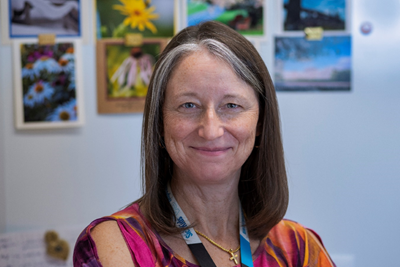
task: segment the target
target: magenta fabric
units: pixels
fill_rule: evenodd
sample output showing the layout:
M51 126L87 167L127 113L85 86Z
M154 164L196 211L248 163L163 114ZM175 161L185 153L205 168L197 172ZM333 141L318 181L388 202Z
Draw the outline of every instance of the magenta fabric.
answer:
M74 249L73 261L75 267L97 267L102 266L98 257L96 246L90 234L91 229L100 223L109 220L116 220L131 254L135 266L145 267L149 266L162 267L195 267L199 266L187 261L172 251L159 235L151 226L141 213L138 204L134 204L112 215L98 219L92 222L79 236ZM281 267L285 266L292 267L328 267L335 266L331 261L325 249L321 246L322 242L317 234L311 230L307 229L295 222L288 220L283 220L276 225L262 241L259 247L253 255L254 267ZM312 236L311 232L319 239L320 243Z

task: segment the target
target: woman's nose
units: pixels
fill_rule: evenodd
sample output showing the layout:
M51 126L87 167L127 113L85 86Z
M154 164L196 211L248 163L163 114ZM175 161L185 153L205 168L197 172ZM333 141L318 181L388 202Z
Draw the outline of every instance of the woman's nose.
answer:
M205 111L201 119L201 124L198 131L200 137L201 137L207 140L212 140L216 139L220 137L224 134L224 131L222 123L218 115L214 109L210 108Z

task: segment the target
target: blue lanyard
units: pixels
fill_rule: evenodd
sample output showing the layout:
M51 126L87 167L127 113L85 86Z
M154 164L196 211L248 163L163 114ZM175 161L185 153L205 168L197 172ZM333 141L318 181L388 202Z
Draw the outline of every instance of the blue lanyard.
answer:
M192 227L186 230L181 232L183 238L199 263L201 267L214 267L215 264L196 233ZM245 224L245 218L242 211L241 204L239 204L239 214L240 224L239 222L240 239L241 267L253 267L252 257L251 250L248 233ZM170 187L168 184L167 192L167 196L175 214L177 227L182 228L186 227L190 224L186 216L180 207L173 195Z

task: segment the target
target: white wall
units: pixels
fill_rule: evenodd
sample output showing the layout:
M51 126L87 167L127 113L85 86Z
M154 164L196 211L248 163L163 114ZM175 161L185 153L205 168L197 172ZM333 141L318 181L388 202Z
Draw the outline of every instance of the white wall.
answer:
M5 79L5 75L3 75L3 65L0 65L0 233L4 232L6 227L6 198L5 194L6 190L5 185L4 166L5 168L4 160L5 162L4 137L3 131L4 119L4 114L3 107L2 103L4 98L3 93L3 86L1 85ZM0 61L4 56L3 49L0 49Z
M355 266L398 266L397 254L399 250L400 193L400 113L398 101L400 97L400 57L398 50L400 43L400 3L395 0L376 1L372 0L363 0L353 2L353 88L351 92L334 92L278 93L283 127L283 134L291 194L288 217L316 230L322 237L330 253L352 255L355 259ZM93 219L113 212L140 196L139 162L141 115L98 115L96 109L95 48L93 44L83 46L84 81L86 124L83 128L58 130L16 131L13 126L12 72L11 47L0 46L0 231L13 231L73 224L87 224ZM261 52L271 71L273 46L271 41L262 45ZM371 21L374 27L372 34L368 36L360 35L359 28L362 21ZM269 34L273 34L275 13L271 7L268 11Z
M83 46L83 67L85 99L86 125L81 128L69 129L16 131L13 126L12 84L10 78L1 83L3 94L2 105L5 112L3 126L5 145L5 177L7 202L7 211L6 215L7 223L6 231L13 231L33 228L50 227L54 225L88 223L94 218L116 211L139 196L139 159L141 114L133 115L118 115L100 116L96 114L95 55L94 46ZM2 47L4 57L1 62L5 77L12 77L12 71L6 67L12 64L10 47Z

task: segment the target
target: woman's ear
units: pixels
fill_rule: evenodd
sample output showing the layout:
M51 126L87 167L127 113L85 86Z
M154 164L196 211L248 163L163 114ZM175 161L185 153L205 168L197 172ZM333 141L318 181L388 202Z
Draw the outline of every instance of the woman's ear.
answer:
M262 130L262 126L261 122L258 122L256 128L256 135L257 137L261 135Z
M161 121L160 119L158 124L159 126L159 132L161 136L162 139L164 136L164 121L162 117L163 115L163 113L160 114L161 118Z

